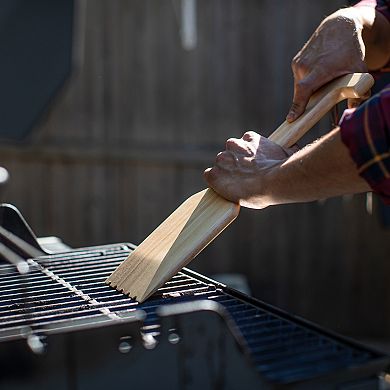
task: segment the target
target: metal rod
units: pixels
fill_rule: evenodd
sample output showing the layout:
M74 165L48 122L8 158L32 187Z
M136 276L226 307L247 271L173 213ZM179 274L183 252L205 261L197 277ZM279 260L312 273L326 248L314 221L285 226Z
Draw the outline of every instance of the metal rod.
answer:
M62 302L69 302L69 299L74 299L76 296L69 298L69 294L67 291L65 295L65 293L56 293L50 294L50 298L47 297L47 295L35 296L33 296L26 301L22 301L22 299L21 298L17 298L10 301L11 300L4 301L0 301L0 309L1 311L4 307L8 307L14 305L20 305L24 303L24 302L29 303L40 300L38 299L42 297L42 300L49 303L50 304L59 304ZM80 300L79 301L80 303L84 303L84 301Z
M28 273L30 269L29 265L25 260L2 243L0 243L0 256L11 264L14 265L20 274L24 274Z
M55 267L66 267L73 264L105 264L111 262L115 262L113 263L118 264L122 262L127 257L127 253L124 257L123 253L121 256L115 257L111 257L105 258L97 257L82 259L77 259L62 261L51 261L51 259L45 260L40 260L40 264L44 265L47 264L53 269Z
M39 257L46 254L31 245L11 232L5 229L4 227L0 226L0 237L1 237L12 244L13 245L27 256L32 258Z

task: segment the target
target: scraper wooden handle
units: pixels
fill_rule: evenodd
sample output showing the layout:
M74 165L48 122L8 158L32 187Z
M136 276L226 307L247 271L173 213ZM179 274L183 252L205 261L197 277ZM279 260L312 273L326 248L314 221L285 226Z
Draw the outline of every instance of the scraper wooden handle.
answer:
M316 93L312 95L304 112L298 119L291 123L284 122L267 138L284 147L291 147L302 137L335 105L345 99L352 98L358 98L364 96L373 85L374 81L373 77L367 73L353 73L337 78L320 89ZM216 199L214 191L210 189L207 189L204 196ZM230 209L229 204L230 202L226 200L226 207ZM219 202L218 207L222 207L221 202Z
M209 188L193 195L185 201L163 222L151 233L107 279L106 283L119 290L142 302L187 264L238 216L240 206L224 199ZM373 84L373 78L367 74L350 74L337 79L318 91L310 100L306 110L301 117L291 124L285 122L268 138L282 146L287 147L291 146L300 138L327 112L338 102L347 98L355 98L363 96Z
M269 137L270 140L284 147L289 147L294 144L309 130L335 105L341 101L350 98L358 98L364 96L373 85L374 81L373 77L367 73L356 73L343 76L334 80L315 93L311 98L304 113L297 120L292 123L285 122L274 131Z

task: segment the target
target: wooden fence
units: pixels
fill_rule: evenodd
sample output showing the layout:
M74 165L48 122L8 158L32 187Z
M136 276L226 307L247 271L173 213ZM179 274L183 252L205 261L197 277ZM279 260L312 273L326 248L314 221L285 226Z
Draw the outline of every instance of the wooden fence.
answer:
M138 243L185 198L204 187L202 171L211 164L216 153L223 148L225 140L248 129L258 130L267 135L282 121L288 109L292 93L291 59L323 17L343 4L336 0L197 0L197 47L190 51L183 50L180 38L180 0L79 0L76 4L74 58L75 62L73 75L25 144L0 146L0 161L12 175L2 199L18 206L39 236L56 235L74 247L125 241ZM220 272L240 272L248 276L254 296L341 331L367 337L390 335L390 290L389 233L381 228L376 218L366 212L365 195L330 200L320 203L275 207L260 211L243 210L238 220L192 263L192 267L209 275ZM326 120L320 128L327 130L330 124ZM317 127L312 133L314 137L320 133Z

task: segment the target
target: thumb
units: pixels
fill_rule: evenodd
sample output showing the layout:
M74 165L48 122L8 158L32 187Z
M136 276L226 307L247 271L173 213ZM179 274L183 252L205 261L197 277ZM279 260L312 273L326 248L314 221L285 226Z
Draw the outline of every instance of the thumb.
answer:
M297 79L296 71L294 74L295 81L294 84L294 92L293 103L287 116L286 119L288 122L292 122L298 118L305 110L308 102L310 98L314 92L333 78L333 76L329 74L324 74L313 68L305 77L301 79Z

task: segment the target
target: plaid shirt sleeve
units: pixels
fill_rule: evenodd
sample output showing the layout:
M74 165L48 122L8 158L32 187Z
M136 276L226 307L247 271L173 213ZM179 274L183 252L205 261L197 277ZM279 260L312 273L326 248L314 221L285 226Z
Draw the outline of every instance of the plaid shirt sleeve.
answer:
M390 83L381 92L374 96L357 109L349 110L345 111L340 122L341 136L343 142L348 148L351 156L357 166L359 174L366 180L374 191L380 195L386 204L390 204ZM361 0L354 7L365 6L372 7L383 14L390 23L390 0ZM387 67L385 68L373 75L378 77L378 74L382 71L386 71Z
M358 108L345 111L340 122L341 136L343 142L348 148L351 156L357 166L359 174L367 181L374 191L380 195L386 204L390 204L390 83L382 91L371 98Z

